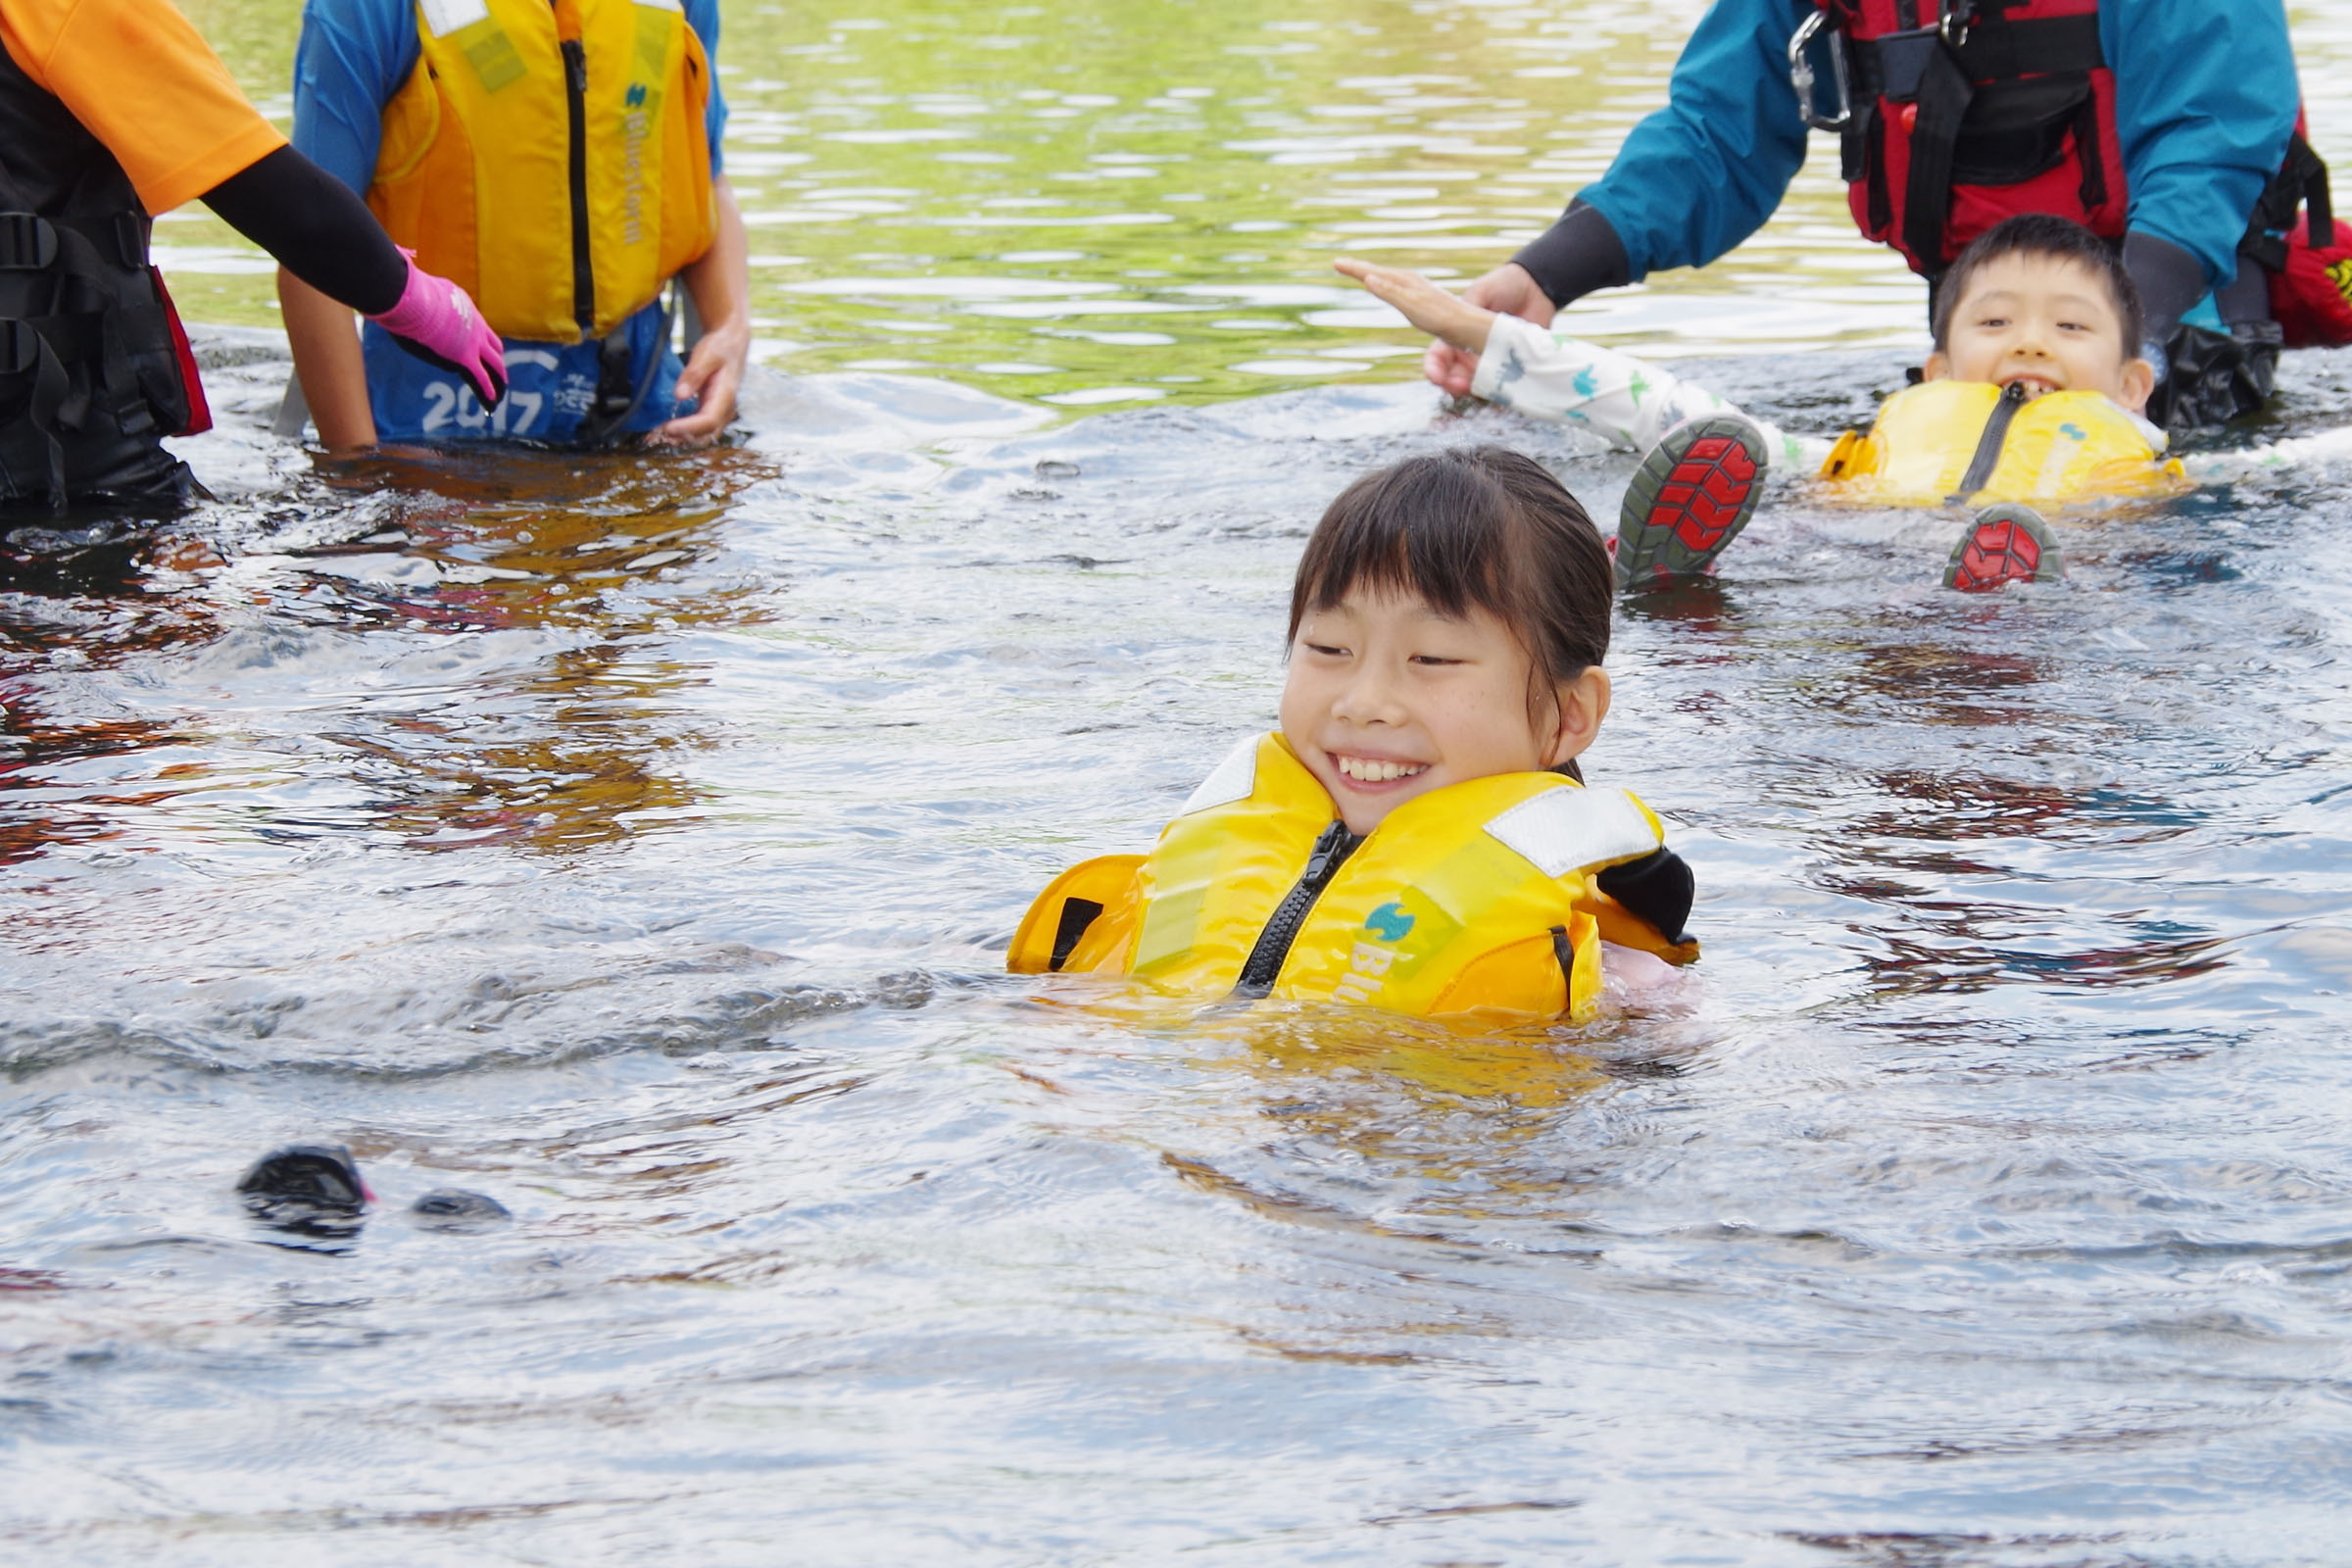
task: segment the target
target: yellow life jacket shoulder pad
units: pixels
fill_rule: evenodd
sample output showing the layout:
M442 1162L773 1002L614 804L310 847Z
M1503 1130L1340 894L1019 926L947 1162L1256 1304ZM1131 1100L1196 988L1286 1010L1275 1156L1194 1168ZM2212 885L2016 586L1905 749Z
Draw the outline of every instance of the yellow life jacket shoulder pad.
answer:
M676 0L418 0L419 64L383 111L381 144L368 202L394 241L416 252L417 265L465 286L492 327L508 338L564 343L603 336L656 298L666 279L706 252L715 236L717 219L705 122L710 71L703 46Z
M1999 385L1948 380L1926 381L1889 397L1866 436L1849 432L1835 445L1820 473L1840 500L1876 506L1938 506L1952 501L1980 505L2002 501L2054 505L2118 498L2151 498L2180 493L2189 486L2180 464L2166 459L2141 422L2098 392L2063 391L2021 402L2006 400Z
M1329 873L1260 995L1363 1004L1431 1016L1482 1012L1547 1017L1584 1010L1600 990L1598 942L1604 929L1678 960L1695 956L1696 945L1654 930L1592 885L1594 871L1656 855L1663 835L1655 814L1626 791L1583 788L1554 773L1508 773L1445 787L1400 804ZM1056 879L1030 908L1007 961L1015 972L1099 970L1130 973L1176 994L1211 998L1233 994L1273 919L1337 825L1333 801L1277 733L1249 740L1210 774L1148 858L1091 860Z

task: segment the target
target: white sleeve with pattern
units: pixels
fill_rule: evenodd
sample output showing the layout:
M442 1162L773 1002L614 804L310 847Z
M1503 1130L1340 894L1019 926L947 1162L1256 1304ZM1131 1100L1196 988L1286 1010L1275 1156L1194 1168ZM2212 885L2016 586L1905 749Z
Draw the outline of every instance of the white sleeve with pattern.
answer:
M1738 408L1707 389L1639 358L1539 327L1519 318L1497 315L1471 385L1474 396L1535 416L1562 421L1590 430L1614 446L1646 453L1671 428L1690 418L1715 413L1742 414ZM1768 422L1745 416L1760 428L1775 466L1818 466L1828 443L1789 436Z
M2193 479L2224 481L2256 471L2281 469L2352 459L2352 426L2342 426L2249 448L2183 454L2181 460L2186 472Z

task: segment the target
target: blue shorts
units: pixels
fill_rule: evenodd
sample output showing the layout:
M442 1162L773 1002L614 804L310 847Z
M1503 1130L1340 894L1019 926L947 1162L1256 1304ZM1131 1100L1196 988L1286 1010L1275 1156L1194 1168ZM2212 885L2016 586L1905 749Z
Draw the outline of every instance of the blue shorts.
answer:
M592 408L600 373L601 344L594 341L568 345L506 340L509 390L496 409L485 410L465 378L406 352L382 328L369 321L363 332L368 397L379 441L446 441L517 439L560 445L576 443L579 423ZM662 337L663 316L658 303L639 312L622 326L629 338L632 387L658 354L647 395L621 430L644 432L695 408L694 399L679 403L673 391L683 364Z

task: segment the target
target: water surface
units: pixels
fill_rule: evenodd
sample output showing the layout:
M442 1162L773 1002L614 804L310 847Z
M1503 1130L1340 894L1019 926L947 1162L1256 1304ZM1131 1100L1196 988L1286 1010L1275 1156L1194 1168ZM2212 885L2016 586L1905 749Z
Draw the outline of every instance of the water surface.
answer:
M223 428L187 449L221 500L155 538L0 591L0 1529L53 1563L1202 1563L2319 1564L2340 1560L2352 1366L2352 1077L2344 1070L2352 474L2319 466L2064 526L2068 580L1977 601L1936 587L1951 516L1829 512L1784 481L1713 584L1627 609L1611 659L1619 700L1589 769L1650 800L1700 875L1704 959L1686 982L1570 1027L1463 1046L1405 1021L1276 1007L1200 1017L1073 981L1041 988L998 973L1004 942L1038 885L1082 855L1142 848L1232 739L1270 720L1287 580L1314 514L1364 467L1460 441L1499 440L1542 457L1605 517L1630 463L1501 412L1450 413L1394 364L1370 380L1091 414L893 370L850 369L858 318L1040 334L1071 318L986 316L961 297L786 291L854 272L837 261L761 274L827 374L759 379L740 447L645 461L512 454L319 466L263 433L284 368L267 335L206 334ZM1689 369L1797 430L1830 432L1901 383L1906 343L1796 334L1802 355L1740 354L1663 285L1624 307L1691 321ZM231 1186L272 1144L324 1137L358 1151L380 1201L356 1237L301 1239L254 1226ZM1430 53L1440 25L1544 32L1549 13L1332 6L1317 49ZM848 51L794 91L893 99L884 32L782 19L763 47ZM2352 357L2296 356L2278 433L2352 421ZM1025 20L1076 62L1065 90L1138 101L1140 67L1106 74L1102 27ZM1241 377L1199 322L1132 350L1121 374ZM451 1185L496 1195L514 1221L473 1236L421 1228L406 1206ZM1609 14L1635 61L1663 61L1687 7ZM1268 118L1324 104L1324 54L1225 55L1297 70ZM1304 343L1402 343L1290 302L1264 308ZM812 169L846 171L897 143L808 140ZM2296 8L2312 56L2352 35L2337 8ZM1110 282L1042 261L1017 276Z

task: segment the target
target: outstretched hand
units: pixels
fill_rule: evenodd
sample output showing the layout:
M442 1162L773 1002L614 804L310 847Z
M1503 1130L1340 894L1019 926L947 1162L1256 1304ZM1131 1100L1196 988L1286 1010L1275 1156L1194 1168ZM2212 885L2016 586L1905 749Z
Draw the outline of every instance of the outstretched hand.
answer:
M1358 281L1374 295L1399 312L1415 326L1469 357L1473 366L1485 347L1495 313L1465 301L1413 271L1383 267L1352 258L1335 260L1335 270Z

